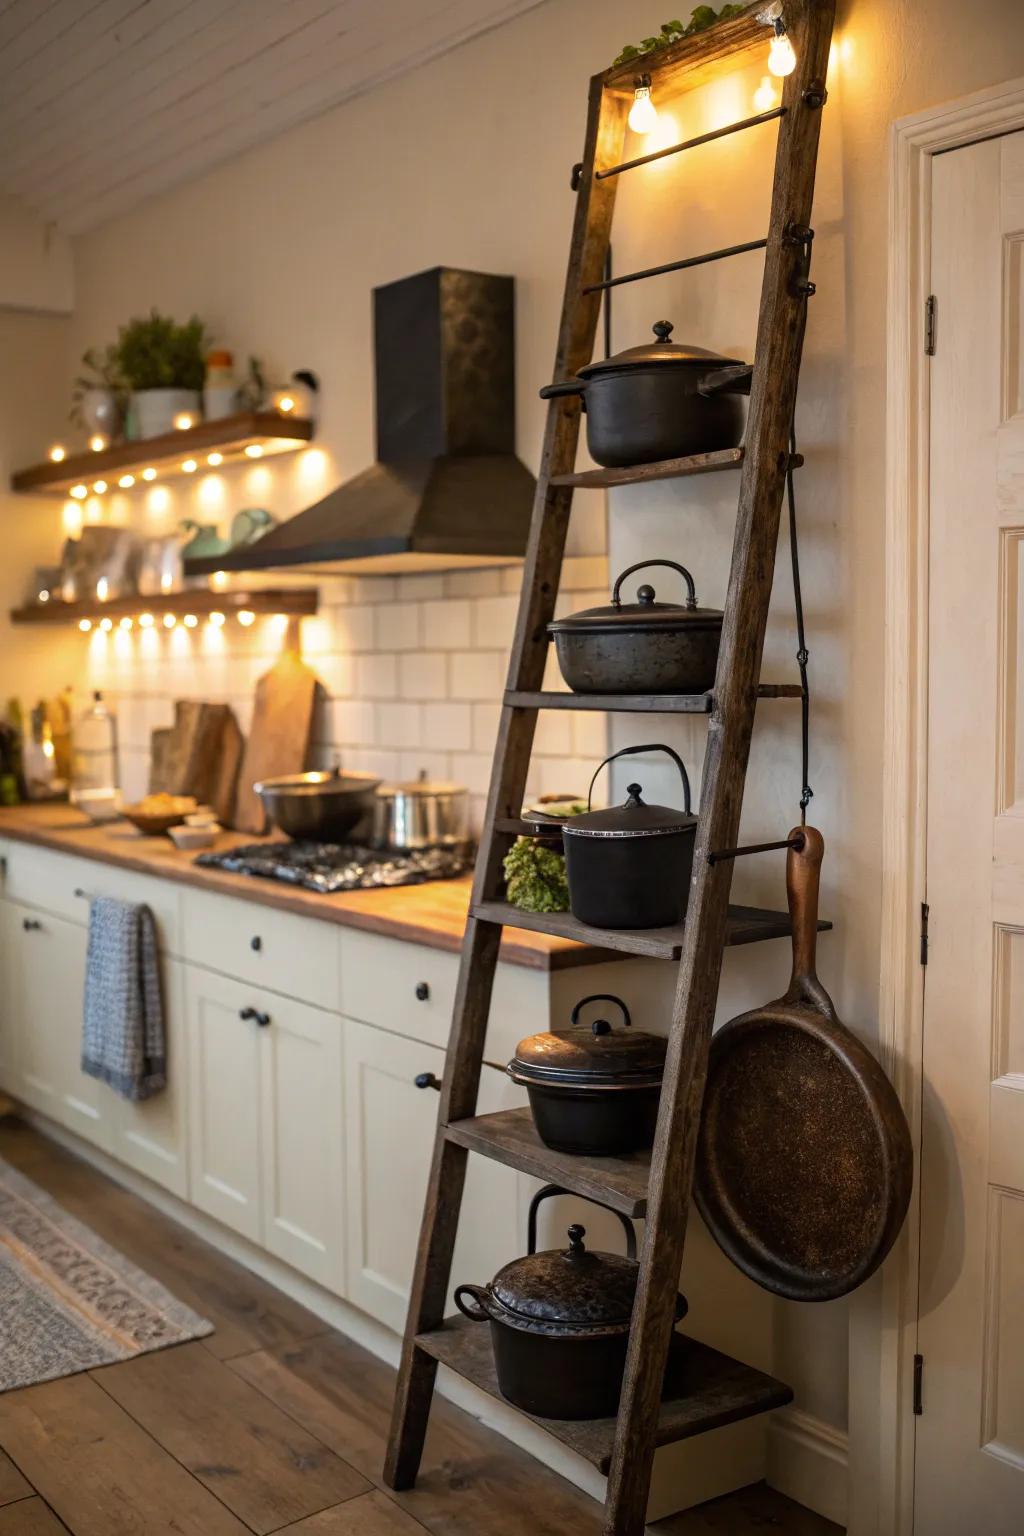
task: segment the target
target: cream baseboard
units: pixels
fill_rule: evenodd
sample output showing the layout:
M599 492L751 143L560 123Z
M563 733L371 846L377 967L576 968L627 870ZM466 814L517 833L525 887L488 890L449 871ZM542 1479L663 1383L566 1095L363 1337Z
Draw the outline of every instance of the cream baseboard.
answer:
M767 1478L769 1484L795 1501L845 1528L847 1521L847 1486L848 1438L845 1432L812 1415L795 1408L787 1408L772 1414L768 1435Z

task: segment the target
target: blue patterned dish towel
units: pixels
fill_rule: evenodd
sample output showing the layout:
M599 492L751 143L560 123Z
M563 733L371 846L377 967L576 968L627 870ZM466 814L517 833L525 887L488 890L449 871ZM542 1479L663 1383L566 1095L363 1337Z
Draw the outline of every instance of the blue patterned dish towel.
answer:
M82 1071L108 1084L122 1096L133 1101L144 1100L166 1087L166 1049L156 924L149 906L107 897L91 898L85 988L82 1057Z

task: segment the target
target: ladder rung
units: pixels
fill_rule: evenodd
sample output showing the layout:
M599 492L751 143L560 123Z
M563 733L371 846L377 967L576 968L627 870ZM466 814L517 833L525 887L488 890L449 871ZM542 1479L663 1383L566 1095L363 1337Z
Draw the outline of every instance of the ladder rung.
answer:
M782 1382L688 1337L676 1334L670 1356L655 1434L655 1445L670 1444L784 1405L792 1400L792 1390ZM416 1335L415 1346L498 1400L505 1403L498 1388L490 1330L459 1316L446 1319L439 1329ZM605 1473L609 1471L616 1427L616 1419L552 1420L530 1417L553 1437Z
M504 704L515 708L638 713L656 713L707 714L713 709L714 695L710 692L691 694L587 694L567 692L536 692L509 690L504 694ZM757 697L764 699L793 699L803 697L800 684L760 684Z
M550 484L580 488L604 488L718 472L740 467L744 456L744 448L738 447L638 465L612 468L605 468L553 476Z
M788 111L783 105L769 111L761 113L708 132L666 148L661 149L595 173L595 179L603 180L621 173L705 144L781 117Z
M759 239L658 266L608 279L583 287L582 293L586 295L636 281L705 264L741 254L767 248L767 239Z
M525 911L506 902L491 901L474 904L471 909L472 915L481 921L538 932L588 945L592 948L662 959L679 960L682 951L684 923L663 928L626 930L598 929L582 923L570 913L536 913ZM730 906L725 941L726 945L738 945L789 936L792 931L789 913L744 906ZM833 927L829 921L818 921L818 931L825 931Z

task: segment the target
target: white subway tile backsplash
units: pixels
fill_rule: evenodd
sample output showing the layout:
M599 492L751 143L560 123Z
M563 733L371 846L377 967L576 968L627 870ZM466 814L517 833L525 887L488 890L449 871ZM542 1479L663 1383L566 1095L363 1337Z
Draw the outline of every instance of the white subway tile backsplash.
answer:
M351 655L336 654L305 658L312 667L328 695L333 698L347 697L353 693L355 672L354 660Z
M441 598L445 595L445 576L440 573L414 573L397 577L397 595L400 600L420 601Z
M421 774L425 774L428 779L436 781L448 781L451 776L451 767L449 754L442 752L432 752L419 748L401 753L399 760L399 773L402 779L408 781L416 780Z
M539 770L540 790L542 794L571 794L585 798L589 784L601 759L554 758L550 759L542 758L535 765ZM595 787L594 804L598 806L606 804L609 797L609 786L600 782Z
M492 756L484 754L470 754L452 753L451 758L451 772L455 781L466 786L474 794L486 795L488 790L492 763Z
M377 709L377 730L380 744L387 748L397 748L418 746L421 740L421 709L419 704L407 703L381 703Z
M518 610L518 598L510 594L481 598L474 603L474 637L477 646L501 647L507 650L511 643Z
M507 669L507 655L500 651L480 651L452 655L450 662L450 684L452 697L456 699L491 701L501 698Z
M374 613L375 649L379 651L413 651L420 645L420 609L418 604L396 602L376 607Z
M430 602L423 605L421 618L423 643L432 649L445 650L460 650L469 649L471 642L471 603L467 600L448 599L438 602Z
M451 751L468 751L473 745L473 707L470 703L448 702L434 702L424 707L421 713L421 724L423 746L435 749Z
M498 594L502 589L502 575L501 568L484 568L476 570L456 571L448 573L445 578L446 593L452 597L474 597Z
M365 604L354 604L339 611L337 618L338 649L350 652L366 652L374 650L374 638L373 609Z
M417 652L398 657L399 679L399 693L404 699L423 700L441 700L448 696L448 658L445 654L430 652Z
M375 604L394 601L397 591L397 582L394 577L379 575L368 575L353 577L353 602Z
M608 561L606 556L602 554L590 556L578 556L566 558L563 562L560 578L560 591L581 591L586 589L603 587L608 581Z
M492 753L497 735L501 710L501 706L496 702L481 702L473 704L473 749L477 752Z
M373 746L377 744L376 717L377 705L364 700L342 700L331 703L328 714L329 740L339 748L354 746Z
M600 762L610 751L608 723L607 715L598 711L581 711L567 715L572 723L572 750L577 757L593 758Z
M372 654L355 658L355 692L358 697L369 699L384 699L396 697L397 689L397 666L395 656L384 654Z
M571 717L566 713L558 710L540 711L538 718L534 741L534 753L546 756L569 755L572 751L572 738Z

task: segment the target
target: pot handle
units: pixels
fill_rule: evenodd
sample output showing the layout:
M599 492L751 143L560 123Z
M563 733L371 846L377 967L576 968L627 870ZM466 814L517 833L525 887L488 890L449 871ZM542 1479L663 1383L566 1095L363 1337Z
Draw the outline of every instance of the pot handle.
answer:
M697 608L697 600L694 581L690 572L679 563L665 559L654 559L636 563L622 572L615 581L611 599L613 606L621 606L620 587L627 577L640 570L658 566L672 569L683 576L687 589L687 597L686 608L691 609ZM654 595L651 589L652 600Z
M570 1017L570 1024L577 1025L580 1011L586 1005L595 1001L610 1001L616 1004L622 1013L624 1023L628 1028L631 1024L631 1017L627 1006L620 997L610 994L592 994L578 1001L572 1010ZM606 1033L610 1027L606 1023L601 1031L597 1029L597 1024L603 1021L595 1021L594 1033Z
M528 1209L527 1228L527 1251L530 1256L536 1252L537 1216L539 1206L550 1197L569 1194L571 1192L558 1185L548 1184L539 1189L532 1198ZM587 1196L577 1196L613 1213L622 1225L625 1237L626 1257L635 1260L637 1252L637 1243L635 1226L629 1217L602 1202ZM458 1291L455 1299L458 1303Z
M578 379L571 379L544 386L539 391L540 398L547 400L554 398L566 396L583 396L586 388L585 383Z
M721 393L749 395L753 370L752 365L740 364L725 367L712 371L701 378L698 384L698 393L705 398Z
M655 743L624 748L610 755L600 764L595 772L588 790L588 812L590 808L593 788L597 778L603 768L615 760L628 755L637 755L656 750L665 752L674 762L679 770L684 790L684 806L685 814L691 814L691 790L687 771L681 758L672 748L664 744Z
M490 1320L490 1315L486 1305L487 1293L484 1288L470 1284L462 1284L455 1289L454 1296L455 1303L464 1316L475 1322L485 1322Z

